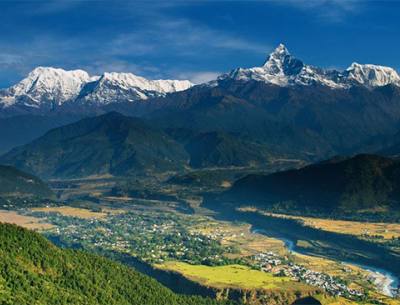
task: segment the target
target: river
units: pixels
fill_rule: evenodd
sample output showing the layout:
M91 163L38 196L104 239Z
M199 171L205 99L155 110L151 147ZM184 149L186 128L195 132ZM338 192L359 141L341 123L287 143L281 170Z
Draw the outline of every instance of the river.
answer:
M385 295L390 297L394 297L393 290L397 290L399 283L399 278L392 273L384 269L357 263L353 262L349 262L341 261L342 264L352 265L363 269L369 272L372 280L381 293ZM298 249L296 249L296 244L294 241L284 237L279 237L275 236L274 238L278 239L283 241L289 252L296 254L296 253L303 254L307 253L303 253ZM252 229L253 233L268 235L268 232L262 229Z

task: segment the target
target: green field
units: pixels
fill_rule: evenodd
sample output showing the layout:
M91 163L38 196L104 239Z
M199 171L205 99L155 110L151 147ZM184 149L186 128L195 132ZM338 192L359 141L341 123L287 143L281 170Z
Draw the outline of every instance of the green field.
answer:
M299 285L304 286L304 285L294 282L287 277L281 277L275 276L270 273L254 270L246 266L238 265L216 266L212 267L203 265L192 265L181 262L168 262L163 264L157 265L158 268L175 271L182 274L186 277L201 283L205 285L220 288L230 287L234 288L255 289L279 289L285 287L293 287Z

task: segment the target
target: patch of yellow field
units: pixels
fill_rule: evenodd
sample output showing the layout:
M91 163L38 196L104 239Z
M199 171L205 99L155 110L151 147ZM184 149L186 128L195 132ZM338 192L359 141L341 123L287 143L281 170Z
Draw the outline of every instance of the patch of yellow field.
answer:
M253 255L259 252L271 251L277 253L282 254L286 254L286 249L283 241L276 239L267 237L267 236L259 234L253 234L249 236L249 238L242 243L244 249L251 253Z
M155 266L161 269L175 271L192 280L200 283L204 285L219 288L225 288L229 287L233 288L252 289L276 289L285 287L289 289L301 284L292 281L292 280L286 277L278 277L271 274L256 270L251 269L245 266L239 265L216 266L192 265L181 262L169 262Z
M84 219L97 218L105 218L107 215L107 213L101 212L95 212L85 209L66 206L61 206L59 207L51 207L35 208L31 209L34 211L45 212L45 213L54 212L59 213L64 216L69 216L76 217Z
M116 196L104 196L103 198L110 201L119 202L123 201L127 202L132 201L132 198L127 196L120 196L122 197Z
M305 225L323 230L332 232L349 234L358 236L365 235L372 236L377 235L381 236L385 239L390 239L400 237L400 224L390 223L369 223L353 221L332 220L315 218L303 217L299 217L304 223Z
M29 216L21 215L14 211L12 211L0 210L0 222L7 223L15 224L22 227L32 230L44 230L49 229L53 227L54 226L48 223L40 223L41 219L34 217Z
M335 261L325 258L313 256L306 255L298 253L295 253L293 256L296 262L301 264L312 270L326 273L332 276L339 276L342 278L350 279L350 277L364 273L366 277L369 273L360 268L353 265L343 264L339 262Z
M376 235L381 236L385 239L389 239L396 238L400 237L400 223L376 223L353 221L337 220L318 218L295 216L272 213L262 212L253 208L249 207L247 208L243 208L240 210L249 211L256 211L269 216L292 219L296 219L302 221L304 225L322 230L331 232L347 234L359 236L365 235L372 236Z

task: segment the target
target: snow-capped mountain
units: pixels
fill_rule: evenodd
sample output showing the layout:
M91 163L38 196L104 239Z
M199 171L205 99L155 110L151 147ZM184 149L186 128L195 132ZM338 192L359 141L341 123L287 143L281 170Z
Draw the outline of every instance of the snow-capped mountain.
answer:
M363 64L354 63L344 72L349 82L353 81L360 84L370 87L382 86L390 84L400 85L400 78L397 72L392 68L388 67L369 64Z
M194 85L186 80L149 80L130 73L105 73L100 76L90 76L87 72L80 70L66 71L62 69L49 67L38 67L28 74L29 75L17 84L7 89L0 90L0 108L11 108L12 106L21 107L51 109L64 104L79 101L80 103L102 105L120 101L129 102L140 100L145 100L151 97L165 96L168 93L185 90Z
M194 85L191 82L186 80L149 80L139 76L129 73L105 73L96 80L86 83L79 95L78 99L81 103L100 104L108 104L121 101L130 102L138 100L145 100L152 97L164 96L165 94L185 90Z
M83 85L91 79L88 73L82 70L78 70L66 71L62 69L43 67L38 67L29 73L27 77L17 84L9 88L2 91L0 97L0 102L5 108L17 104L22 104L29 107L39 107L43 104L49 104L60 105L66 101L73 99L78 95Z
M129 73L105 73L99 76L91 76L83 70L66 71L58 68L44 67L38 67L28 74L28 76L17 84L7 89L0 90L0 108L3 114L12 115L16 113L25 113L49 111L64 105L73 105L68 109L78 109L74 105L100 107L106 105L122 102L144 101L156 97L163 97L170 93L187 90L194 85L188 80L151 80ZM238 68L226 74L221 75L218 79L207 84L205 86L217 86L221 81L230 80L247 81L254 80L284 87L289 86L302 86L321 85L334 89L345 89L354 86L361 86L372 88L390 84L400 86L400 77L394 69L378 65L354 63L344 71L328 70L305 64L300 60L291 55L284 45L280 44L267 58L263 66L250 68Z
M390 84L400 86L400 78L397 72L393 68L368 64L364 65L353 63L346 71L326 70L305 64L300 60L291 55L284 45L280 44L268 57L263 66L250 68L238 68L226 74L221 75L218 79L219 81L229 79L244 81L255 80L282 86L303 85L311 85L318 84L334 88L348 88L355 85L360 85L370 87L384 86Z

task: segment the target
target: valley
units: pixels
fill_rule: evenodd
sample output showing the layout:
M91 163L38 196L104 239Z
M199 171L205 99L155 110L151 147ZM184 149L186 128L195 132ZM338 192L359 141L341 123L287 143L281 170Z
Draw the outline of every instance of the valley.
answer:
M235 212L216 210L207 203L208 192L223 191L226 187L220 181L228 181L232 174L223 172L222 176L206 186L200 181L197 187L189 187L185 184L171 184L169 176L149 177L135 180L115 178L108 176L74 180L52 181L53 190L65 203L60 204L53 200L33 207L25 208L21 205L13 209L15 214L27 220L18 224L38 231L58 245L97 253L125 263L153 277L177 293L194 294L250 304L271 304L272 297L277 304L293 303L297 299L309 296L326 304L366 304L378 300L384 304L398 304L396 299L387 297L380 286L375 284L371 271L357 265L373 265L388 268L399 259L386 252L388 265L381 265L372 248L366 252L362 245L353 244L356 240L335 232L333 241L325 235L323 241L319 234L324 230L320 225L309 228L315 231L303 230L301 226L294 228L296 219L287 219L279 215L262 215L254 217L255 210L243 208ZM363 249L364 259L360 256L343 264L346 253L335 253L337 247L354 254ZM296 250L289 248L285 238L291 239L296 246ZM177 288L177 281L185 284ZM262 227L262 231L254 230ZM254 279L249 283L248 278Z

